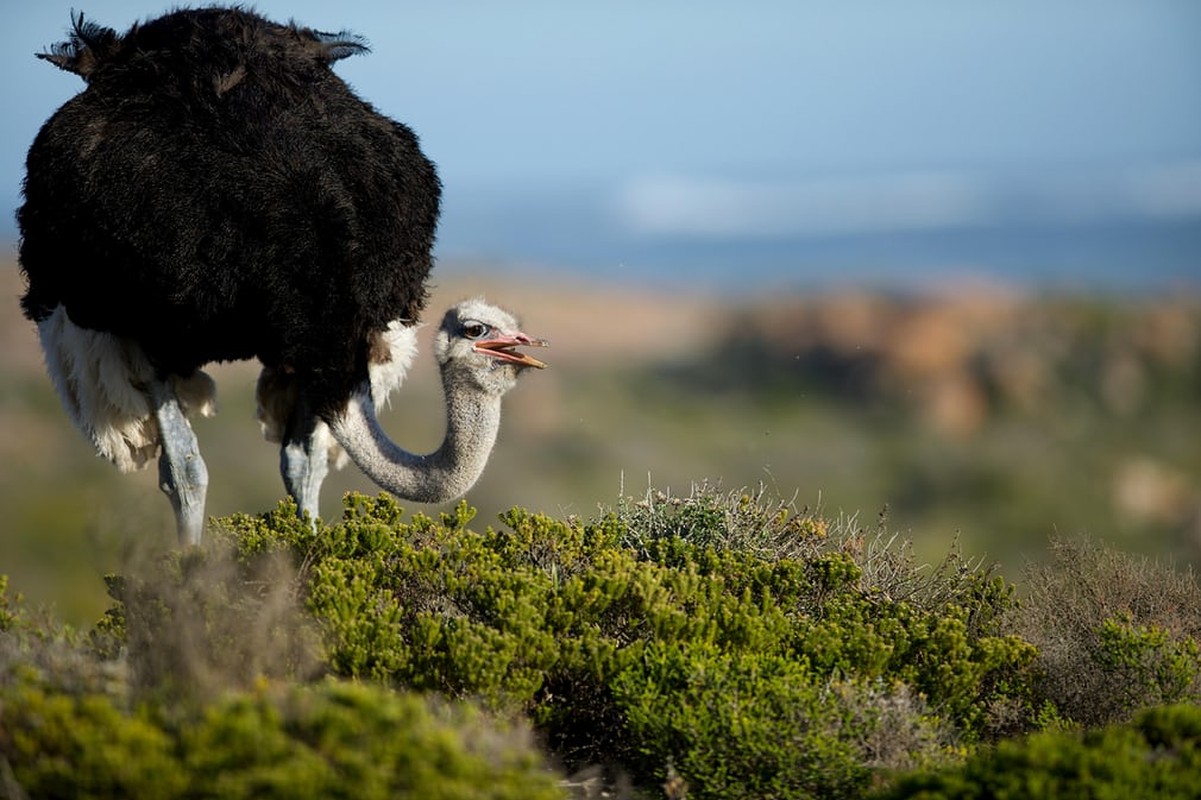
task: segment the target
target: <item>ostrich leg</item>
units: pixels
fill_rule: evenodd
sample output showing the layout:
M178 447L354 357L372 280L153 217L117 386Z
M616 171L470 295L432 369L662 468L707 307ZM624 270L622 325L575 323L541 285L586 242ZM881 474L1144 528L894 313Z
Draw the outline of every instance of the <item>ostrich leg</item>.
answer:
M204 524L205 497L208 483L207 468L200 453L196 437L180 406L174 389L168 380L156 380L151 386L151 397L160 431L162 451L159 462L160 487L171 503L176 516L178 533L181 543L185 545L197 545L201 541Z
M330 437L328 426L311 412L309 404L301 390L287 425L280 452L280 469L286 490L295 499L300 515L308 514L311 525L315 526L319 515L319 497L322 484L328 472L328 453Z

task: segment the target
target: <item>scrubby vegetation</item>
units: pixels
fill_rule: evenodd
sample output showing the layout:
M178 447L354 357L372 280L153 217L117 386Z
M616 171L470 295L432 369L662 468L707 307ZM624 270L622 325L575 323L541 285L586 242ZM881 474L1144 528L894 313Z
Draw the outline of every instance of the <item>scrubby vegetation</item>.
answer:
M205 547L152 558L107 581L114 604L95 628L75 633L6 599L0 607L0 783L29 797L548 797L799 798L1035 796L1042 786L1091 797L1090 784L1156 786L1183 798L1197 767L1201 727L1198 587L1192 577L1086 543L1056 545L1066 563L1030 570L1025 599L990 567L952 551L938 566L924 566L884 526L865 531L854 518L827 519L760 490L729 492L702 485L683 497L656 492L624 500L592 519L559 519L515 509L482 530L465 504L442 516L406 515L392 498L350 495L341 522L310 528L287 503L267 515L222 518Z
M952 800L983 800L987 798L1155 798L1159 800L1188 800L1201 796L1201 709L1193 704L1151 708L1139 714L1133 725L1113 725L1086 733L1058 731L1043 732L978 751L956 768L904 777L886 791L876 795L877 800Z
M1130 556L1082 540L1053 542L1049 561L1029 565L1024 575L1029 599L1012 612L1011 627L1038 648L1041 676L1038 687L1041 696L1069 718L1088 727L1128 721L1136 711L1147 706L1175 703L1201 697L1201 659L1197 648L1201 640L1201 589L1191 572L1182 574L1148 559Z
M107 649L124 637L111 626L116 617L123 621L158 604L147 594L125 604L88 638L30 616L9 598L0 601L0 791L4 797L87 798L549 798L562 796L557 780L534 748L527 724L490 715L471 705L330 677L308 681L284 678L289 662L276 653L254 661L279 673L273 678L261 673L245 683L235 655L220 651L235 620L263 594L233 578L226 586L193 584L190 593L205 595L206 613L181 620L164 605L150 612L156 623L115 652ZM238 654L271 645L253 619L242 621ZM243 595L239 603L225 606L212 602L230 588ZM180 596L174 579L155 584L162 594ZM186 680L201 676L209 678L202 692ZM218 691L216 666L229 681ZM184 581L201 579L198 571Z

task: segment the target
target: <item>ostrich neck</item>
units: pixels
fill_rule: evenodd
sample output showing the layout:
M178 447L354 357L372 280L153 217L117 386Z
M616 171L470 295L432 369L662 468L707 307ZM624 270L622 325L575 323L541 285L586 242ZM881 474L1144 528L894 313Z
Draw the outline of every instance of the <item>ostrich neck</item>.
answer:
M433 453L420 455L406 451L390 440L378 421L369 392L359 392L349 400L344 413L330 422L331 432L354 462L379 486L401 498L426 503L448 502L465 494L481 475L495 442L499 428L501 397L470 390L444 378L444 387L447 416L447 430L441 446Z

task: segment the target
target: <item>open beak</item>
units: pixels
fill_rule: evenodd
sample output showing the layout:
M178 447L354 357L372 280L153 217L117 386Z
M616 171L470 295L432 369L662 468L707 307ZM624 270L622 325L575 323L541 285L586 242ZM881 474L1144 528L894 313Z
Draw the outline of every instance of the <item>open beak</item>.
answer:
M498 359L522 366L543 369L547 364L522 352L516 351L515 347L548 347L549 343L544 339L536 339L518 331L514 333L502 333L492 338L475 342L474 347L476 351Z

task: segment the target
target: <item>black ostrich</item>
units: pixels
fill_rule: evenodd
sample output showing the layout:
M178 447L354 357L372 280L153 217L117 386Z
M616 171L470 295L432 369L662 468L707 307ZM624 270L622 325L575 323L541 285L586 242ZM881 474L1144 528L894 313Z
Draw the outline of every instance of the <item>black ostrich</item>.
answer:
M442 448L427 456L411 455L387 440L373 409L402 379L415 351L415 324L423 308L440 201L440 182L411 129L376 112L331 71L333 61L367 50L360 38L274 23L238 7L181 10L118 33L75 16L71 39L38 56L85 79L87 88L60 108L41 129L28 153L23 204L19 211L21 267L28 283L22 310L36 324L51 378L71 418L103 455L123 470L139 469L159 454L160 484L174 506L182 542L200 541L208 474L186 415L212 413L215 387L200 367L212 361L258 358L265 367L258 387L259 415L268 437L280 442L283 482L302 510L316 518L318 495L333 440L380 486L410 500L438 503L461 495L476 481L494 444L501 397L523 368L544 365L512 348L545 343L522 334L509 314L477 300L454 307L443 320L436 348L447 396L448 428Z

